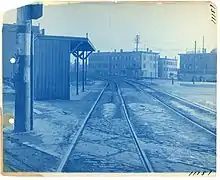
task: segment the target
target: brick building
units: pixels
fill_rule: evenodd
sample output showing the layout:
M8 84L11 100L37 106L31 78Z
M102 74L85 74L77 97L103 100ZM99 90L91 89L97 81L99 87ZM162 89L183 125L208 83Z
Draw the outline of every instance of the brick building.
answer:
M172 59L173 58L168 58L165 56L164 58L160 58L158 64L158 74L159 78L164 79L170 79L172 74L172 77L177 78L177 60L176 58Z
M204 52L198 53L191 53L179 54L180 56L180 68L179 75L178 75L180 80L188 81L192 81L193 77L195 80L196 81L216 81L217 71L217 51L214 51L214 50L209 53Z
M115 52L99 52L91 54L89 58L89 66L88 70L91 75L95 75L108 76L112 75L138 78L145 77L149 77L158 78L158 65L159 53L157 53L150 51L137 51L139 52L133 51L125 52L121 49L119 52L113 51Z

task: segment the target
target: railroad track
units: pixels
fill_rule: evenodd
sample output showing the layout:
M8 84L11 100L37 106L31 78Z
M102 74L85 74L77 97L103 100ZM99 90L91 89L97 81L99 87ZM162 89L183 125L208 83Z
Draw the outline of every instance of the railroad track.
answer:
M179 102L187 106L189 106L189 108L196 108L193 110L197 110L199 114L200 113L202 112L207 115L208 113L208 116L213 115L213 113L209 111L206 110L208 109L204 109L200 107L194 106L191 104L187 104L187 102L173 96L171 96L163 92L161 92L150 87L141 83L140 83L133 81L128 81L126 80L125 82L130 85L134 87L134 88L150 95L164 106L169 109L173 112L177 114L198 127L202 129L213 136L217 137L216 136L216 128L210 128L208 123L205 123L205 120L203 123L195 117L191 115L186 112L181 111L181 110L171 103L170 104L170 100L174 100ZM143 87L144 87L150 90L151 91L148 91L142 88ZM138 85L140 86L137 86Z
M167 92L161 92L164 94L170 97L178 100L193 107L194 108L199 109L197 110L203 111L210 114L215 115L216 115L216 111L204 106L194 102L192 102L183 98ZM130 80L128 80L136 84L138 84L144 87L146 87L156 92L162 93L160 92L162 91L156 90L156 89L149 86L145 83L141 83L136 81Z
M88 114L77 133L68 150L64 156L57 169L57 172L153 172L153 168L141 146L138 138L135 132L129 117L127 108L122 96L120 88L116 83L109 81L109 82L102 91ZM111 111L109 113L105 110Z

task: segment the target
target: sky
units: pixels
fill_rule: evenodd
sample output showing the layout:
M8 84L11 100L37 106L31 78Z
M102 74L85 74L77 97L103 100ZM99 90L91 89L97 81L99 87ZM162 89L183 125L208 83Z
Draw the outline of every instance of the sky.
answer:
M162 57L166 56L171 58L178 57L178 53L182 53L187 50L194 50L195 40L197 43L197 48L202 48L203 35L205 40L205 46L208 52L217 47L217 26L211 20L211 16L210 3L206 2L187 2L153 3L146 2L136 3L83 3L79 3L67 5L50 5L44 7L44 15L39 20L35 20L34 24L40 23L40 27L45 29L46 35L77 36L84 36L88 31L90 40L99 51L110 51L123 49L126 51L132 51L135 47L134 41L136 34L140 34L140 49L147 48L160 53ZM4 23L16 23L16 10L10 10L4 14Z

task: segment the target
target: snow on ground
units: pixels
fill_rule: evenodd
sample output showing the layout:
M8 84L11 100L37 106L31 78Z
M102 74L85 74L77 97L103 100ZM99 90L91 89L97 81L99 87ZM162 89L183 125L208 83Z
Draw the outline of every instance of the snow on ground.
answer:
M3 85L3 93L7 93L14 94L15 92L16 91L9 86L4 84Z
M101 91L105 84L103 83L94 83L85 87L86 90L84 94L81 91L79 97L72 98L75 100L65 101L61 100L45 101L35 101L34 104L35 111L34 116L34 131L29 133L25 133L17 134L12 133L12 127L4 130L7 134L17 139L21 142L37 148L56 155L62 157L62 156L66 150L85 116L86 116L92 105L98 96L99 92ZM10 113L14 114L14 101L9 98L5 98L3 105L4 114L6 113ZM74 88L71 89L75 92Z
M196 111L193 109L183 105L175 101L171 101L171 105L172 104L176 107L185 111L186 111L193 116L194 116L199 119L202 120L206 120L204 121L208 122L209 125L215 128L216 127L216 123L215 118L213 121L213 117L207 116L209 115L200 114Z
M197 103L212 109L215 110L216 108L216 83L202 82L196 82L193 86L192 82L186 82L174 81L174 85L172 85L171 80L153 80L153 84L154 83L157 85L152 85L153 88L166 92L170 93L183 98L189 101ZM150 82L150 80L143 80L143 82Z
M154 167L156 171L163 172L185 172L211 169L215 169L216 164L216 159L215 148L216 150L215 139L213 137L179 116L171 112L161 105L150 96L141 96L139 92L130 91L123 89L123 95L125 100L128 104L130 111L130 117L136 133L140 140L141 146Z
M113 118L116 112L116 105L113 103L105 103L107 104L103 104L102 115L104 118L108 119Z

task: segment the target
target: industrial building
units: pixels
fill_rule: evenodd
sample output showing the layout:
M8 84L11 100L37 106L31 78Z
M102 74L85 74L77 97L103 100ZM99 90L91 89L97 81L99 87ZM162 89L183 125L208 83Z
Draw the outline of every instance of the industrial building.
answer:
M209 53L206 53L206 51L199 52L193 53L187 53L179 54L180 56L180 68L179 72L178 77L179 80L188 81L192 81L193 79L196 81L212 81L216 82L217 70L217 52L218 51L214 50Z
M168 79L172 78L176 79L177 77L177 73L178 69L176 68L178 68L177 61L176 57L172 59L173 58L167 58L167 56L163 57L165 58L160 57L158 64L158 74L159 78L164 79Z
M13 67L9 61L13 55L17 52L16 37L17 25L15 24L3 24L2 31L2 51L3 69L2 67L3 75L3 80L7 80L13 77ZM40 27L38 26L33 26L32 29L33 33L36 35L40 34Z
M113 52L102 52L98 51L98 52L92 54L89 58L88 71L90 75L95 76L120 76L134 78L158 78L158 65L159 53L152 52L151 49L149 52L148 50L144 51L125 51L121 50L117 52L116 50Z

